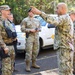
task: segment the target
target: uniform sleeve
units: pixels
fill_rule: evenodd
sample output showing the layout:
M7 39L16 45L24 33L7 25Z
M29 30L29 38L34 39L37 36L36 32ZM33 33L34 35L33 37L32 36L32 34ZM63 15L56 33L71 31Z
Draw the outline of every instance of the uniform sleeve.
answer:
M41 30L41 25L39 21L39 28L38 26L39 30L40 32Z
M63 21L64 20L60 17L56 19L56 18L51 15L47 14L43 12L42 12L40 16L47 22L56 26L61 25L62 25Z
M4 42L2 38L1 31L2 33L2 27L0 22L0 45L2 48L6 48L6 44Z
M23 20L22 20L21 24L21 28L22 32L30 32L32 30L29 28L27 28L27 23L25 19Z

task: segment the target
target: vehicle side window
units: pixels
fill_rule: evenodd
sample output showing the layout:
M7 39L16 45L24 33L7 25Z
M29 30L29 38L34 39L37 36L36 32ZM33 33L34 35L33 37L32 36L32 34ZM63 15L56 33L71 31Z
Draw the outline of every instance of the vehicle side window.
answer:
M37 18L40 22L41 27L42 26L46 26L46 22L47 23L44 19L43 21L43 18L39 16L35 16L35 18Z
M45 22L42 18L40 21L40 24L43 26L47 25L46 24L46 20Z
M42 26L46 26L47 22L41 17L39 16L35 16L35 18L37 18L40 22L41 27ZM55 28L55 26L51 24L48 23L48 26L46 27L51 28Z

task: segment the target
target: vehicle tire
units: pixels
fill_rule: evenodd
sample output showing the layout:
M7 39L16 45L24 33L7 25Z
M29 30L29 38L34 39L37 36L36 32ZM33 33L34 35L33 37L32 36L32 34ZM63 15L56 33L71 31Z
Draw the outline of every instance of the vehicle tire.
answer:
M42 41L40 39L39 42L39 47L38 56L42 48L41 45L42 45Z

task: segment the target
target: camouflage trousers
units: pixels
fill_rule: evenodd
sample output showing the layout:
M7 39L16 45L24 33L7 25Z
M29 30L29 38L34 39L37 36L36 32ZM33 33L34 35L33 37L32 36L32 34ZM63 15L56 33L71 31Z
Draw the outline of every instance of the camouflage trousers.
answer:
M73 63L73 67L75 73L75 36L74 39L74 52ZM74 33L74 35L75 35L75 34Z
M32 60L36 60L37 54L38 56L39 48L39 41L29 42L30 41L26 42L26 58L25 56L26 60L29 60L29 62L32 58Z
M73 67L75 73L75 51L74 53L73 63Z
M14 48L13 46L7 46L9 50L8 54L10 57L3 59L2 60L2 75L12 75L14 68L15 57L15 53Z
M12 75L11 66L11 61L10 57L8 57L3 59L2 60L2 75Z
M73 75L73 51L69 49L68 49L61 48L57 50L57 54L58 64L59 71L59 75Z
M14 69L15 57L15 51L13 46L7 46L9 49L9 51L8 55L10 55L11 63L11 67L12 73Z

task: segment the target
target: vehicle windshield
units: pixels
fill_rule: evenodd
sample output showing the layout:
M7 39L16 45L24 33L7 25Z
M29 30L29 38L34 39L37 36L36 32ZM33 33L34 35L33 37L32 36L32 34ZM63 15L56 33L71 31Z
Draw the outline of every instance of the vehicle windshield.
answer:
M40 25L43 26L45 26L47 22L44 20L43 19L43 18L39 16L35 16L35 18L36 18L40 21Z

